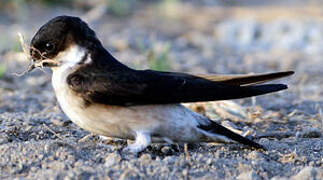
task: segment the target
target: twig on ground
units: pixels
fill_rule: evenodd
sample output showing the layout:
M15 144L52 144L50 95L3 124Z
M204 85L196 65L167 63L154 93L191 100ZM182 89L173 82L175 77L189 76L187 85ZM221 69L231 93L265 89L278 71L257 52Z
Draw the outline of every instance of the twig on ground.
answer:
M95 135L91 133L89 134L88 134L78 140L78 142L84 142L90 139L90 137L94 136Z
M49 131L61 140L63 140L63 138L58 134L47 126L47 125L43 123L43 126Z
M188 144L186 143L185 142L184 147L185 159L188 161L190 157L189 155L188 148Z
M321 124L321 129L323 129L323 115L322 108L318 105L317 107L318 111L318 117L319 115L318 119L319 117Z
M272 132L268 132L257 135L256 134L256 138L275 138L280 139L287 138L295 135L293 134L295 133L289 132L291 131L283 132L278 131L274 131Z

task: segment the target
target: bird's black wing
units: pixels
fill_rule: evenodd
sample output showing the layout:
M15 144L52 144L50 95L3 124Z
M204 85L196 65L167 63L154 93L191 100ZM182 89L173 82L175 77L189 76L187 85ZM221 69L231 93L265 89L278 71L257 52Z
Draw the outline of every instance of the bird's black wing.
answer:
M162 104L204 101L223 100L241 98L255 96L277 91L288 88L282 84L252 85L242 86L246 83L236 83L241 79L245 80L249 78L245 76L236 76L238 80L234 80L233 75L228 78L215 78L210 75L206 77L201 76L197 76L181 73L161 72L149 70L135 70L124 68L106 71L99 70L94 68L90 69L85 67L79 69L68 76L67 81L71 89L82 97L88 103L98 103L108 105L130 106L135 105ZM254 80L255 81L264 81L267 77ZM291 74L285 74L288 72L283 72L285 76ZM251 77L255 79L255 74ZM272 75L268 77L273 79ZM278 75L283 76L277 73Z

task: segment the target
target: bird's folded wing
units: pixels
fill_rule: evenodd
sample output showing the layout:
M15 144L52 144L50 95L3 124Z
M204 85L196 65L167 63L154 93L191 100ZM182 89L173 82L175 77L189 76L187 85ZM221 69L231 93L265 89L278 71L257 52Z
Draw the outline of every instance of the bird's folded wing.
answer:
M129 106L134 105L163 104L190 102L204 101L223 100L241 98L255 96L277 91L288 88L282 84L249 85L291 75L293 72L285 72L257 75L227 76L220 76L212 75L202 76L198 75L196 76L182 73L162 72L148 70L142 71L130 70L132 71L122 71L95 73L88 73L84 72L80 73L77 71L70 75L67 81L71 89L82 97L88 103L97 103L109 105Z

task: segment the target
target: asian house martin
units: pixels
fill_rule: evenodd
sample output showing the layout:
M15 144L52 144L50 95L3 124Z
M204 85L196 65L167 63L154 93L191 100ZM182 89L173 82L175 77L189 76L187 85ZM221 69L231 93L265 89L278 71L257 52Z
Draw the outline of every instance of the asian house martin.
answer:
M49 67L53 70L52 79L52 84L58 101L65 114L75 123L82 128L91 132L105 136L118 138L135 140L133 144L128 145L125 150L136 153L142 151L152 142L165 142L169 143L184 142L190 143L199 142L212 142L226 139L230 139L254 148L265 149L262 145L237 134L209 119L184 107L179 103L236 99L256 96L287 89L286 84L259 84L294 74L290 71L251 75L195 75L171 72L162 72L151 70L135 70L121 63L108 52L103 46L92 29L78 17L64 16L58 16L41 27L32 39L30 46L30 54L33 62L31 70L37 67Z

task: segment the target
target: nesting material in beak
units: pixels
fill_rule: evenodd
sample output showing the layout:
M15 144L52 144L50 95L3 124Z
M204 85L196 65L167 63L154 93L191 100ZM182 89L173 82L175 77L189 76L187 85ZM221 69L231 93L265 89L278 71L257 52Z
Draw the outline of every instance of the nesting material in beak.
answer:
M18 76L22 76L25 74L30 72L36 68L41 68L41 69L45 66L51 67L59 65L58 64L56 61L48 59L46 59L38 61L33 59L30 54L30 49L32 49L36 51L38 51L38 50L32 47L29 47L25 42L23 35L19 32L18 33L19 39L21 47L22 47L23 53L24 53L26 57L29 61L30 62L26 70L21 73L13 73ZM47 58L42 54L40 54L42 58Z
M29 46L25 43L23 35L19 32L18 33L19 41L24 54L25 54L27 60L28 59L30 62L26 70L21 73L14 73L14 75L18 76L22 76L27 73L32 71L32 70L36 68L35 63L34 65L34 61L31 57L29 53L29 48L28 48Z

